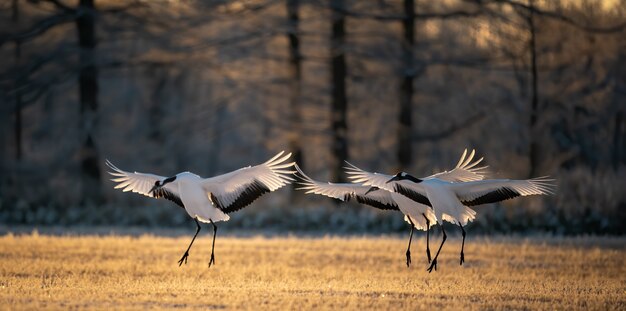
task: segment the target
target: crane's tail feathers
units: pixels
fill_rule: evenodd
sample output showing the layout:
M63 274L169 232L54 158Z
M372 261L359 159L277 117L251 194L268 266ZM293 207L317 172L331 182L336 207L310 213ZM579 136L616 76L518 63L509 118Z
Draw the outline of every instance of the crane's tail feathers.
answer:
M459 225L464 226L469 222L474 220L476 216L476 211L470 208L465 206L463 211L455 217L450 216L452 215L444 214L442 216L442 220L445 221L455 224Z

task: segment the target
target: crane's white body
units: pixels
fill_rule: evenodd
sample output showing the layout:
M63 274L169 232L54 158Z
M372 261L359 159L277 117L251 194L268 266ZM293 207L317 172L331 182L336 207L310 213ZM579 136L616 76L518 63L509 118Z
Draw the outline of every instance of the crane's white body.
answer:
M353 182L368 186L372 186L403 194L419 202L427 201L433 209L439 224L446 221L463 226L475 218L476 212L468 206L497 202L519 196L553 194L553 180L543 177L526 180L518 180L500 179L482 180L474 179L470 181L464 180L455 180L439 174L416 180L402 179L409 176L415 178L405 173L401 173L397 176L366 172L352 165L349 169L348 173Z
M432 206L438 222L440 225L444 221L446 221L457 224L465 225L470 221L474 220L476 213L473 209L462 205L454 193L447 185L452 183L435 178L431 179L427 179L420 183Z
M203 222L216 222L229 220L228 213L238 210L246 206L266 192L272 192L294 181L291 175L295 172L287 169L293 166L295 162L285 163L292 153L285 155L281 152L261 165L249 166L232 172L209 178L204 178L189 172L183 172L176 175L174 180L165 184L155 193L149 193L156 182L163 182L167 177L137 172L132 173L121 170L107 160L107 165L114 171L109 173L114 176L113 181L119 183L115 188L121 188L125 192L130 191L152 197L163 197L181 205L191 217Z
M216 222L223 221L227 221L231 218L214 205L209 198L210 196L202 185L203 178L195 174L186 172L175 175L177 176L173 186L178 188L178 192L187 212L191 218L197 218L199 221L207 223L211 221Z
M436 215L430 207L413 201L403 195L393 192L388 192L397 204L399 209L405 216L405 221L412 223L416 229L424 231L436 224L437 219ZM426 219L429 219L427 224ZM386 190L381 190L387 192Z
M452 217L442 213L436 214L430 206L431 202L424 196L428 194L415 193L413 199L398 192L386 183L392 176L366 172L347 162L347 173L351 178L363 183L363 185L340 183L324 183L310 179L296 164L298 183L302 185L301 189L311 193L323 195L345 201L355 198L359 203L370 205L379 209L398 210L405 215L404 220L412 224L406 256L407 268L411 263L411 255L410 248L414 229L427 231L427 245L426 250L429 263L431 259L429 245L429 228L435 224L439 219L446 218L452 222ZM479 180L483 178L485 167L476 167L483 159L472 162L476 151L472 151L468 158L466 149L454 170L439 173L426 177L433 186L443 180L458 181ZM434 186L427 190L434 195L447 189ZM404 187L403 191L412 192ZM454 215L456 213L448 212Z
M437 174L421 179L412 176L404 172L399 173L394 176L364 171L351 164L347 168L347 173L354 183L381 188L386 190L404 195L417 203L425 204L431 207L439 224L443 225L444 220L460 226L463 238L461 246L460 259L460 265L464 263L464 253L465 231L463 227L470 221L474 220L476 213L470 206L497 202L520 196L548 194L553 193L553 180L543 177L526 180L510 180L506 179L494 180L482 180L483 174L479 171L483 168L473 168L477 163L469 164L474 152L471 153L470 160L464 161L464 154L456 168L447 174ZM444 237L427 271L432 272L437 266L437 259L446 240L444 226L440 226ZM407 265L411 264L409 253L407 249ZM427 247L428 258L430 262L430 253ZM456 169L460 173L455 173Z
M466 148L454 169L438 173L422 178L422 182L418 184L405 180L388 183L388 181L395 176L384 174L367 172L349 163L346 172L353 183L359 183L365 186L371 186L380 188L396 194L402 193L399 189L417 194L424 197L423 200L417 201L411 199L405 195L399 194L414 204L419 204L431 209L430 206L423 204L428 202L432 207L432 211L440 225L444 220L456 224L460 222L464 225L469 221L473 220L476 213L470 208L464 206L454 198L446 187L442 186L448 184L461 184L465 182L480 181L485 177L487 166L476 167L482 162L483 158L473 161L475 154L475 149L468 156Z
M178 262L180 266L187 263L189 252L197 236L201 229L200 222L210 223L213 227L213 239L209 267L215 263L214 249L217 232L216 222L229 220L228 213L236 211L248 205L265 193L274 191L293 181L291 175L296 172L285 169L294 166L294 162L284 163L292 154L283 155L283 151L264 163L254 166L248 166L232 172L210 178L204 178L189 172L183 172L168 178L152 174L127 172L120 169L107 160L106 164L113 171L108 173L115 177L111 180L118 183L114 189L121 189L125 192L130 191L154 198L165 198L181 206L196 223L196 232L182 257Z
M413 223L415 228L421 230L426 230L444 216L451 221L451 217L446 214L438 215L427 205L414 201L407 197L394 191L393 187L385 182L394 176L374 173L363 175L363 171L348 162L347 173L351 178L365 181L362 185L343 183L325 183L313 180L309 177L295 165L301 180L302 189L310 193L323 195L345 201L352 197L362 203L385 209L399 209L405 216L405 221ZM473 162L472 161L476 151L472 151L468 156L467 150L465 150L455 168L451 170L438 173L424 178L434 183L444 180L457 181L482 180L486 167L476 167L483 159L481 158ZM372 186L382 189L368 192ZM431 190L435 192L439 189L435 187ZM386 206L393 206L393 208L382 208Z
M305 190L309 193L322 195L344 201L355 199L360 203L387 210L400 210L405 216L405 220L410 219L413 223L415 228L421 230L426 230L436 222L435 216L431 208L425 205L414 202L402 195L381 189L375 189L368 192L371 187L358 185L351 183L326 183L314 180L308 176L296 165L297 175L300 179L297 183L302 186L297 189ZM429 219L429 225L428 227L425 217Z

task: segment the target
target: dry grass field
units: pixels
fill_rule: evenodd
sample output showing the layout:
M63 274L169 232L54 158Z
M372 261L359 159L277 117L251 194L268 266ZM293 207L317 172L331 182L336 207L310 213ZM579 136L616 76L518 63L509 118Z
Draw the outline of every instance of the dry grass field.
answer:
M216 266L209 269L207 265L210 253L210 234L204 232L190 253L187 266L178 267L177 262L189 240L189 236L171 237L149 236L49 236L37 234L14 235L10 234L0 237L0 309L229 309L414 309L495 310L499 309L626 310L626 238L468 238L466 250L466 266L458 266L459 240L452 236L440 256L439 271L428 275L424 251L425 241L422 237L413 242L413 266L406 268L404 261L405 238L396 237L333 237L311 238L285 237L218 238L216 246Z

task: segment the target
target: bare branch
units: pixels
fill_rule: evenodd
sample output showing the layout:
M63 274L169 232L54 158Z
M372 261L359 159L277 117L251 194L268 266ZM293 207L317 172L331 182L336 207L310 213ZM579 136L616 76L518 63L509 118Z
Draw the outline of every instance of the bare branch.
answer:
M414 141L437 140L443 139L449 137L462 130L464 130L482 120L486 117L485 114L478 114L469 118L462 122L456 124L444 130L437 133L423 134L414 135L413 138Z
M337 5L332 0L328 7L329 8L334 11L345 15L349 17L360 19L370 19L380 21L388 21L393 22L400 21L410 18L404 14L372 14L353 11ZM484 12L480 10L471 11L461 10L454 10L447 12L421 12L413 14L413 18L420 19L439 19L462 18L472 18L481 16Z
M41 1L53 4L55 7L63 11L70 12L75 12L76 10L76 9L67 5L61 1L59 0L38 0Z
M16 42L23 42L31 40L40 35L43 34L55 26L70 22L72 22L78 15L76 12L72 13L64 12L62 13L56 14L48 17L38 22L31 28L23 32L12 34L4 34L0 35L0 47L6 43L11 41Z
M116 13L125 12L131 9L143 7L144 8L148 7L149 6L144 3L139 1L133 1L133 2L123 6L101 9L97 10L97 12L102 14L111 13Z
M588 26L582 25L573 19L569 17L553 11L546 11L530 5L512 0L493 0L490 2L505 4L507 4L515 8L522 9L537 15L552 18L573 26L587 32L593 33L606 34L611 34L615 33L620 32L626 29L626 22L606 28L602 27Z

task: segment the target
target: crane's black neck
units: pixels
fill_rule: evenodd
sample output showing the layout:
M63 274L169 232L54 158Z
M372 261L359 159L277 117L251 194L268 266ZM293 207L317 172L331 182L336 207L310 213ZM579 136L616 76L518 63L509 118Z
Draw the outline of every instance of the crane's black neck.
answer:
M411 181L415 183L419 183L423 181L424 180L415 177L409 174L405 174L407 173L403 174L400 177L401 180L407 180Z
M163 180L162 185L164 185L168 183L172 182L176 180L176 176L171 176L173 177L165 178L167 179Z

